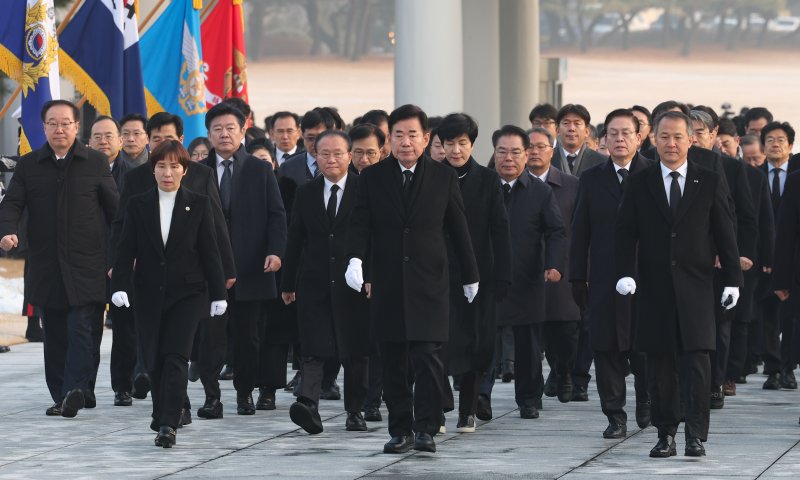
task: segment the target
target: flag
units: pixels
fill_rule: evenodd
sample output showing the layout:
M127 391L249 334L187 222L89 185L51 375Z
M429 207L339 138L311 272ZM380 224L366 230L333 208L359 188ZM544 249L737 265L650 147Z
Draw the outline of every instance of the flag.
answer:
M246 63L245 58L244 21L241 0L218 0L204 15L201 27L204 61L206 68L206 100L209 108L226 98L233 97L239 97L248 103Z
M11 0L3 3L3 13L0 17L0 68L10 77L18 82L21 88L21 120L22 132L20 140L20 153L25 154L42 147L46 141L41 114L42 107L47 101L60 98L60 92L58 70L58 44L56 32L53 0Z
M72 82L99 114L119 118L128 113L146 113L141 75L141 66L138 62L138 33L136 29L134 0L86 0L59 36L60 45L61 73ZM128 54L129 49L137 49ZM127 18L132 15L132 22Z
M165 111L178 115L183 119L185 141L186 145L198 136L205 136L207 132L204 125L206 106L206 95L203 70L199 12L201 5L195 4L195 0L173 0L156 21L144 34L139 42L141 53L146 102L149 116L161 111Z

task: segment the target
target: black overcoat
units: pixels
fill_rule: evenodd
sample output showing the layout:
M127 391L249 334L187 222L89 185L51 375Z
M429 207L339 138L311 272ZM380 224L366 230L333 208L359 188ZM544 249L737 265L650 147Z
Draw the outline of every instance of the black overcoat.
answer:
M635 276L638 259L637 308L634 347L636 351L651 352L712 351L716 349L715 309L720 300L713 294L715 251L721 263L720 281L723 286L741 287L743 282L731 211L719 175L689 161L683 194L674 220L668 202L660 162L628 178L618 218L615 251L618 278Z
M363 170L359 176L358 195L348 234L348 258L365 259L371 250L372 266L371 270L372 294L370 302L371 328L374 339L387 342L420 341L447 342L449 330L449 268L445 235L450 235L462 272L461 285L479 282L478 270L472 248L456 173L451 167L440 164L424 155L418 159L412 184L410 205L405 206L402 193L402 175L398 161L392 156Z
M512 188L509 215L512 249L512 281L507 297L497 305L497 315L498 325L503 326L527 325L544 321L545 311L545 291L544 270L555 269L564 274L564 263L567 247L564 222L552 189L543 182L524 172L517 179Z
M162 313L180 304L181 311L191 313L198 321L209 316L210 301L226 299L225 280L216 239L211 201L204 195L194 193L181 186L176 197L166 247L163 242L161 233L158 190L154 188L130 198L123 225L111 282L112 291L133 292L137 301L134 313L147 371L152 371L158 363L159 345L171 339L160 339Z
M795 172L787 176L781 201L776 231L775 252L775 260L773 269L772 290L788 290L790 294L788 304L796 313L800 300L796 297L800 296L800 256L797 250L800 243L800 173Z
M18 233L18 224L24 208L29 212L27 231L29 244L25 280L25 297L32 304L45 307L66 308L106 302L106 283L108 267L108 227L116 212L119 196L105 155L76 142L61 164L57 166L53 150L47 145L22 157L17 164L6 194L0 204L0 237Z

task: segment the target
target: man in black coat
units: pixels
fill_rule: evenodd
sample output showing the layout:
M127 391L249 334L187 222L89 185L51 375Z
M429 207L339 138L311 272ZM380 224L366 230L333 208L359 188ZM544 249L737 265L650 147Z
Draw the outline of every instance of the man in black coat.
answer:
M205 122L213 148L203 163L213 170L232 246L237 275L235 285L229 291L230 302L230 318L233 323L234 347L234 386L237 391L237 413L241 415L255 415L255 408L251 392L263 378L259 380L259 366L262 355L270 356L269 348L261 344L259 331L264 301L277 297L275 272L279 270L286 245L286 215L276 179L270 163L248 155L241 142L244 136L245 117L240 110L222 102L207 112ZM281 385L286 381L274 378L273 382Z
M511 326L514 336L515 366L515 400L520 410L520 418L533 419L540 417L537 406L541 401L543 390L543 379L540 355L542 346L539 332L540 326L545 320L545 283L560 281L564 267L567 246L563 219L556 199L551 188L526 172L526 151L531 143L525 131L516 126L506 125L492 135L497 170L500 176L505 205L508 213L511 236L512 279L508 294L497 306L497 326Z
M392 438L384 447L385 453L404 453L412 448L433 452L436 448L432 437L440 428L444 371L441 358L442 342L447 342L449 327L449 292L448 261L445 234L452 240L462 272L461 283L468 300L472 301L477 293L479 277L455 172L449 167L435 162L423 154L430 137L427 115L416 105L404 105L393 111L389 121L392 156L363 170L359 177L358 198L353 212L348 240L349 263L345 278L349 286L360 292L364 283L362 264L371 248L371 321L373 337L379 342L384 361L384 397L389 413L389 432ZM414 370L413 392L408 372L410 365Z
M647 353L647 365L653 425L657 427L659 440L650 453L650 457L668 457L676 454L674 437L681 417L679 384L688 391L685 409L686 456L703 456L709 427L710 353L716 346L715 324L714 273L715 255L719 258L724 288L721 304L732 309L738 300L742 277L732 215L719 175L686 160L692 139L690 117L678 112L666 112L655 120L655 136L660 162L629 178L618 217L615 254L619 279L615 289L622 295L634 294L638 288L633 276L638 276L640 300L637 307L634 349Z
M781 309L786 310L786 315L797 319L798 313L798 292L800 273L800 255L798 255L798 244L800 244L800 174L793 173L786 178L777 225L777 229L775 249L775 265L773 275L773 287L775 296L782 302ZM798 362L797 352L791 352L792 356L788 360L792 362ZM797 341L797 336L792 340Z
M367 427L361 411L367 389L368 356L370 352L368 305L366 296L349 288L342 280L347 264L345 238L357 192L357 175L347 175L351 159L349 137L343 131L331 130L322 133L316 139L315 148L323 178L318 178L300 187L297 192L289 233L282 280L282 299L287 304L297 301L297 307L302 359L303 379L299 388L297 401L290 408L291 420L309 433L316 434L323 430L318 411L318 403L321 390L325 360L329 358L340 358L344 362L346 425L347 431L366 431Z
M552 164L562 171L579 177L584 171L594 166L606 162L604 157L587 146L586 140L589 135L591 117L588 111L582 104L569 104L564 106L559 110L556 118L558 135L558 140L554 148Z
M631 313L638 299L616 295L614 288L617 280L615 259L616 221L628 176L645 170L655 162L636 152L639 140L638 119L628 108L610 112L605 121L607 142L610 156L606 163L589 169L580 177L579 192L572 225L570 279L575 300L587 314L594 357L597 387L602 410L610 423L602 435L606 438L622 438L627 434L626 393L625 378L630 371L634 374L637 425L644 429L650 422L650 407L647 389L646 362L644 354L632 351L633 335Z
M569 402L573 395L572 373L575 363L580 335L581 311L573 299L569 282L547 283L545 287L545 317L542 326L542 338L548 362L551 368L544 390L545 395L556 396L563 403ZM535 128L528 132L530 146L527 150L527 169L529 174L548 185L552 190L564 222L566 242L570 241L571 227L578 189L578 178L563 172L552 165L553 151L553 136L547 129ZM569 252L565 248L565 257L563 263L565 273L569 268Z
M0 206L0 248L7 251L18 245L17 228L24 209L28 209L29 217L27 229L29 246L25 279L25 295L31 303L41 308L45 336L44 353L46 382L54 403L46 414L73 417L85 406L85 392L89 390L94 368L92 331L94 322L99 322L106 299L106 273L108 269L108 226L117 210L118 194L105 155L88 149L76 140L79 129L79 109L66 100L53 100L42 106L42 117L47 143L41 148L22 157L16 166L14 175Z

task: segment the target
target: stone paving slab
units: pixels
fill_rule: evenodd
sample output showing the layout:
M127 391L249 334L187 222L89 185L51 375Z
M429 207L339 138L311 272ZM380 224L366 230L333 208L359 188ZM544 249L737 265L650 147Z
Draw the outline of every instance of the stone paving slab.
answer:
M606 425L592 382L589 402L562 403L546 397L539 420L520 420L513 398L513 384L497 383L493 398L494 420L479 423L476 434L454 434L457 414L447 414L449 433L436 437L438 452L434 454L416 452L395 456L380 453L387 438L386 422L369 423L369 432L345 432L342 402L322 401L320 409L325 431L313 437L303 433L289 420L288 409L294 397L279 391L276 410L245 417L235 415L235 394L231 382L222 382L225 417L221 420L203 420L195 417L192 424L178 431L178 445L170 451L155 447L149 426L150 400L135 400L133 407L114 407L108 367L112 332L105 333L97 388L98 408L81 411L75 419L45 417L44 411L50 404L43 373L41 344L20 344L0 357L0 463L0 479L211 479L226 478L249 479L273 477L342 479L414 477L432 479L557 478L615 480L619 478L696 479L800 479L800 397L797 391L762 391L763 374L752 375L736 397L727 397L725 409L713 412L706 458L696 459L683 457L683 432L678 433L678 456L667 459L649 459L648 452L657 439L654 428L639 430L631 416L626 440L604 440L601 434ZM204 399L200 383L190 383L189 394L196 409ZM632 381L629 377L629 405L633 404Z

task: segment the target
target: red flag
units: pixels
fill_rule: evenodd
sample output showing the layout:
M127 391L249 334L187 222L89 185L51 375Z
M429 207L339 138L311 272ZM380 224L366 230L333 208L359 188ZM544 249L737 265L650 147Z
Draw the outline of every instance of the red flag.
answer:
M209 6L203 14L201 29L205 75L206 98L208 109L226 98L239 97L248 103L246 65L245 56L244 25L242 6L242 0L219 0Z

